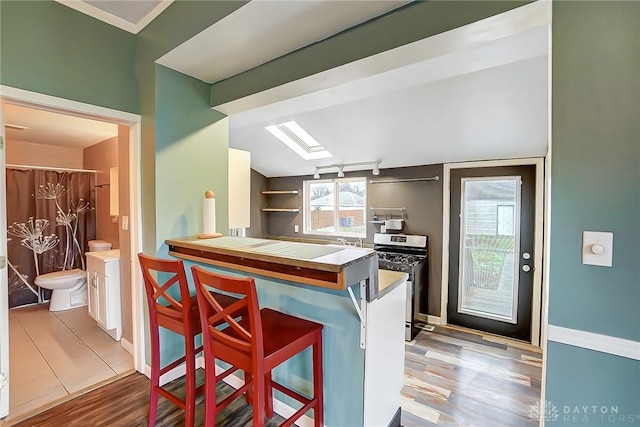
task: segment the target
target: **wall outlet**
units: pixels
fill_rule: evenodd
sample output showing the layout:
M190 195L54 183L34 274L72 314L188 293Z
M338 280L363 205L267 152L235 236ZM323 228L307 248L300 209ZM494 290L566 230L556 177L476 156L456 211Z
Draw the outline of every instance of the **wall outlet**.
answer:
M128 230L129 226L128 221L128 216L122 216L122 230Z
M299 232L299 227L298 225L294 225L294 232L297 233Z

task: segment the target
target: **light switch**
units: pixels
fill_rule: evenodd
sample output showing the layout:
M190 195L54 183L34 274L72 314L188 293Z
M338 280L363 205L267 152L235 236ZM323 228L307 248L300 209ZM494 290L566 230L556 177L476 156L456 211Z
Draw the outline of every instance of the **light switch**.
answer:
M612 264L613 242L613 232L605 232L583 231L582 258L582 263L586 265L606 266L611 268Z
M294 232L297 233L299 232L299 225L295 224L297 225L294 225Z
M122 230L128 230L128 216L123 216L121 217L122 223Z

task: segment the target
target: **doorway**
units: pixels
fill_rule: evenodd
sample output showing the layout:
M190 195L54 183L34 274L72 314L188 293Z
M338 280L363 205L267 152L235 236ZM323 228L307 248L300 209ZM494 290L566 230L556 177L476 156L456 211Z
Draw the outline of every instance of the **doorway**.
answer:
M450 216L450 231L449 298L447 306L447 316L451 324L522 340L529 342L531 337L531 317L533 293L533 273L532 269L535 205L535 166L525 165L488 168L457 169L451 172L450 191L451 195Z
M541 158L447 164L444 169L443 268L441 311L441 322L528 342L536 346L540 345L542 280L542 245L544 201L543 192L544 172Z
M127 253L126 267L121 274L126 274L128 285L126 289L128 303L126 308L131 310L131 325L134 335L126 341L122 340L122 347L133 354L134 368L141 373L144 369L144 357L142 315L142 295L138 279L136 258L131 259L130 254L140 252L141 246L139 195L139 166L140 115L132 114L9 87L1 86L2 102L27 107L113 123L119 126L122 135L129 140L125 168L128 172L129 180L127 185L129 192L127 207L129 237L123 240L122 251ZM1 373L7 372L9 357L9 328L0 328L0 363ZM0 324L7 325L9 318L8 308L7 287L3 286L0 290L0 301L6 301L0 308ZM9 395L9 387L0 385L0 418L7 415ZM82 338L83 332L68 327L71 336ZM2 268L0 282L7 284L7 268ZM6 194L2 192L0 207L2 211L6 210ZM4 143L0 154L2 158L2 176L5 176L4 153ZM70 319L56 319L62 324ZM6 251L0 253L5 261Z

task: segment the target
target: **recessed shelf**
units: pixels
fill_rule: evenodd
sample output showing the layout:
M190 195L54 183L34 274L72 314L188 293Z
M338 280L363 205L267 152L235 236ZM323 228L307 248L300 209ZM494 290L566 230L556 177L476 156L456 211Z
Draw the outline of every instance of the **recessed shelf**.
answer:
M288 212L297 213L301 210L298 208L263 208L262 211L267 212Z
M298 190L264 190L266 191L262 191L262 194L268 195L287 194L298 194L301 192Z

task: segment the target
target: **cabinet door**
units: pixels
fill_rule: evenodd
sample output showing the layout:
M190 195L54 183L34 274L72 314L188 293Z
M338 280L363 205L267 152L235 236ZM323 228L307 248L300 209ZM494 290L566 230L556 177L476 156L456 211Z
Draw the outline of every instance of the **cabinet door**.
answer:
M107 316L107 299L108 283L108 279L105 275L96 272L95 274L97 287L97 315L96 319L98 323L105 328L109 329L108 321Z
M97 284L98 278L95 276L98 274L94 271L87 271L88 295L88 310L89 314L93 319L98 320L98 297L99 299Z

